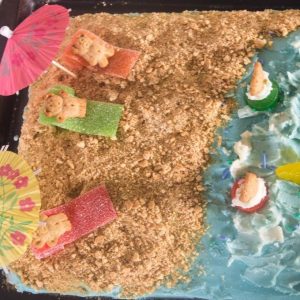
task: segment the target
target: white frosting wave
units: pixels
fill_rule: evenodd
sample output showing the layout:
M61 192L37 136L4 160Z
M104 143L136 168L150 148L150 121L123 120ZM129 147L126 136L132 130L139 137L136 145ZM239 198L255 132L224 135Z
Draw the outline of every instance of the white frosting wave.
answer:
M231 174L233 178L237 177L240 170L244 168L247 164L246 162L250 154L252 149L251 145L250 138L252 134L248 131L245 131L241 136L241 140L235 143L234 147L234 152L238 155L239 159L236 160L231 164L230 169Z
M272 83L269 79L269 73L264 71L265 78L266 80L266 84L264 85L264 89L257 95L251 95L249 92L249 86L248 84L247 91L246 96L247 94L248 99L253 100L261 100L265 98L271 93L272 89Z
M278 226L274 226L276 227L268 228L260 228L259 231L259 235L261 240L266 244L277 242L283 243L284 241L284 237L282 227Z

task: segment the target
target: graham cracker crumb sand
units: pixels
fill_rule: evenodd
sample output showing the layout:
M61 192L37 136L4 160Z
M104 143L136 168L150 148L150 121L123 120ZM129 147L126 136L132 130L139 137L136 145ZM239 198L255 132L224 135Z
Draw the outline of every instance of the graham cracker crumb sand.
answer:
M53 67L31 88L30 99L20 142L20 154L35 168L43 168L39 177L42 196L42 208L46 209L62 204L102 183L106 184L118 214L116 221L70 245L57 255L41 261L36 260L29 252L10 267L21 277L24 283L36 288L56 292L78 291L83 293L88 289L95 291L108 291L117 286L122 286L122 296L133 297L149 293L162 284L173 286L179 281L189 280L181 270L187 271L196 254L195 247L205 230L204 216L205 200L203 196L202 173L207 165L216 128L226 121L233 104L223 96L233 87L245 70L245 66L256 50L268 44L274 35L285 35L300 25L300 11L271 11L261 12L211 12L172 14L161 13L143 14L136 16L101 14L80 16L72 20L64 45L79 27L90 30L112 44L141 51L142 55L128 79L124 80L92 74L86 70L82 71L76 81L61 73ZM37 118L41 104L39 100L49 87L58 83L74 86L78 96L96 100L123 103L125 108L117 139L113 141L106 138L88 136L39 125Z

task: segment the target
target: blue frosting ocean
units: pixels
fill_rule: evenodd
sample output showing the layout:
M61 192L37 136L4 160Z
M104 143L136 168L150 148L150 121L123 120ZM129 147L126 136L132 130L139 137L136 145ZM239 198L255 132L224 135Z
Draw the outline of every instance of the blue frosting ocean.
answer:
M253 64L250 65L247 72L238 84L238 89L227 96L234 97L238 103L238 109L233 113L232 118L226 127L219 130L222 140L222 145L215 145L215 152L212 156L212 163L204 175L208 201L207 216L208 231L198 246L199 255L193 264L189 274L191 279L189 283L182 283L171 289L161 287L149 297L186 298L260 300L265 299L288 300L300 299L300 186L278 179L274 174L274 168L289 162L300 161L300 30L291 34L286 38L275 38L272 48L262 50L254 59L262 62L264 70L270 74L270 78L278 82L282 92L281 101L273 111L257 113L245 110L244 94L251 75ZM259 176L264 177L269 188L269 200L265 208L257 213L251 214L240 213L230 205L231 200L229 194L230 188L234 180L230 173L231 163L238 158L233 149L233 145L241 139L240 135L247 130L251 133L250 141L252 146L252 152L245 162L246 168L255 169ZM260 237L260 232L276 226L283 230L284 242L266 243ZM15 274L8 270L8 279L21 291L38 292L24 285ZM117 297L120 290L116 289L111 294L100 294L104 296ZM85 296L101 296L88 291ZM37 291L42 293L47 291Z

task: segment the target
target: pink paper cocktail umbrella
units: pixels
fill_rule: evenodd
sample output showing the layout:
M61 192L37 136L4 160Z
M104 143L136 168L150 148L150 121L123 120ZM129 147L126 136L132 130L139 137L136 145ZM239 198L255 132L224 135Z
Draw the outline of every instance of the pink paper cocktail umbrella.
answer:
M6 96L11 95L23 88L34 82L43 71L52 63L74 77L75 75L53 60L58 51L65 34L69 21L69 13L67 9L59 5L45 5L37 10L30 16L23 21L13 32L6 26L0 27L0 34L4 36L8 39L2 58L0 66L0 95Z

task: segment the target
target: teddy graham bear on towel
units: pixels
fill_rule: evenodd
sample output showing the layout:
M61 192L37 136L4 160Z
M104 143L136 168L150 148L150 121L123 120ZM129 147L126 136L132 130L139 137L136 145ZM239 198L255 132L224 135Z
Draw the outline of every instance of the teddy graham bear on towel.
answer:
M86 114L87 99L82 99L71 95L62 90L57 94L50 93L46 94L44 98L45 108L45 115L48 117L56 117L57 121L62 123L67 119L76 117L81 118L85 118Z

